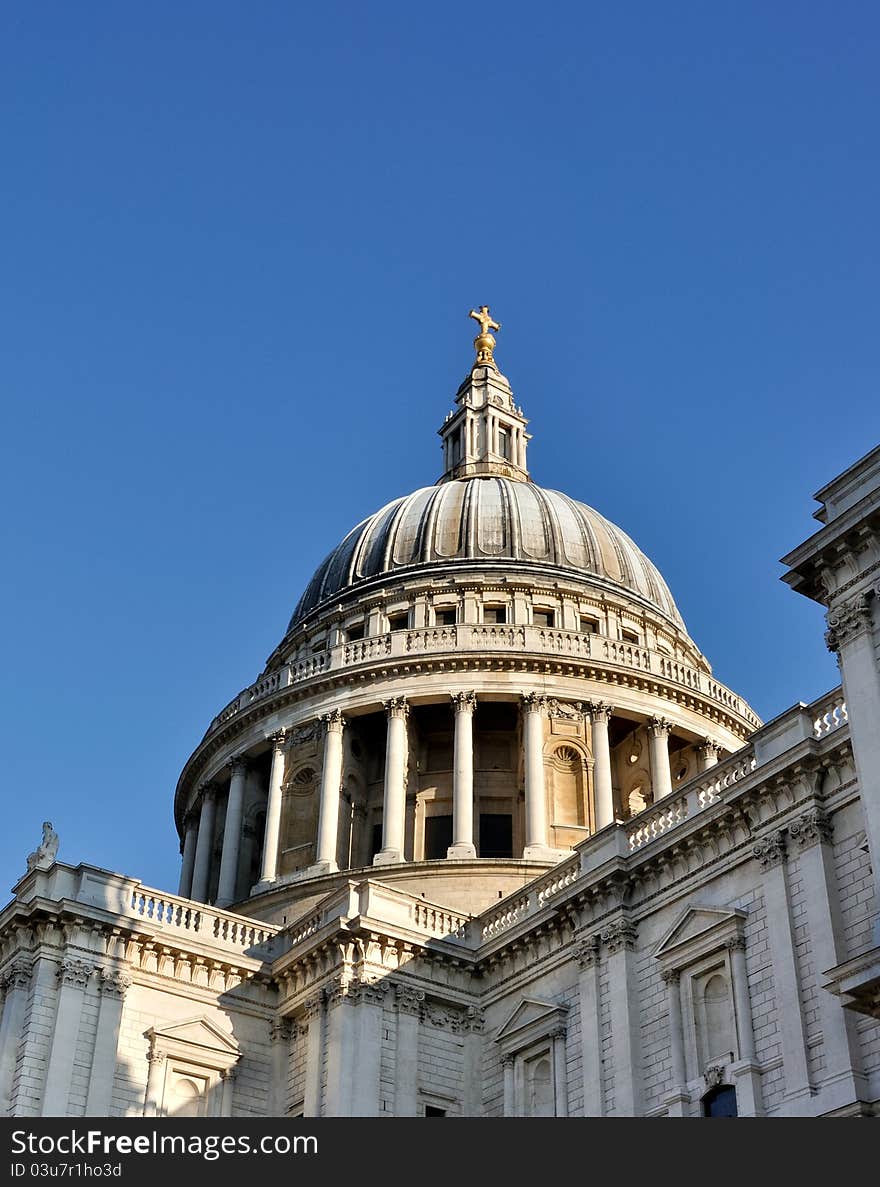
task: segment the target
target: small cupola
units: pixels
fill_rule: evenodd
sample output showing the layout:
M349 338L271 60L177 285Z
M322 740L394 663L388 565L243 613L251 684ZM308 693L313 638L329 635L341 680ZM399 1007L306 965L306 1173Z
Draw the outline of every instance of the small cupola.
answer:
M491 317L488 306L481 306L479 311L473 310L468 315L480 324L480 332L474 340L476 359L469 374L460 387L455 398L457 408L449 414L439 432L443 442L444 470L440 482L482 475L494 475L530 482L526 461L527 443L531 436L526 432L527 421L515 403L509 382L500 372L494 360L495 339L490 331L502 328Z

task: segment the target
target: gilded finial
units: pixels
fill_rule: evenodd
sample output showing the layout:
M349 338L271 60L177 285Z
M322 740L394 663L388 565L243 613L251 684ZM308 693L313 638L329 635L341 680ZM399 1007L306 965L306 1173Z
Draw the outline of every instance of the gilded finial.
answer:
M492 319L487 305L481 305L478 312L472 309L468 316L480 323L480 332L474 340L474 344L478 364L485 364L494 365L493 353L496 341L489 330L500 330L501 324Z

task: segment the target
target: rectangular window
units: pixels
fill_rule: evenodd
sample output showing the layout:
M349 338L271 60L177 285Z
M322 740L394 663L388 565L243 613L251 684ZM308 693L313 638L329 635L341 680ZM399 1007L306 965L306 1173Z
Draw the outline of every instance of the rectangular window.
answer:
M534 609L533 616L534 625L538 627L543 627L552 628L554 625L554 615L553 611L544 609Z
M409 613L406 611L388 615L389 631L395 631L404 630L408 629L409 623Z
M509 858L513 856L512 849L512 816L508 814L493 814L481 813L479 823L479 854L481 858Z
M453 815L438 815L425 818L425 860L445 859L453 840Z
M511 454L511 435L509 430L505 428L498 428L498 443L499 455L506 460L510 460Z
M598 633L599 629L599 622L597 619L585 616L580 616L579 621L579 630L583 633Z
M457 616L456 608L443 608L435 610L435 621L437 626L451 626L456 624Z
M346 641L351 642L363 639L365 634L365 627L363 622L350 625L345 632Z
M506 607L502 605L486 605L483 611L483 620L485 624L506 624Z
M425 1105L425 1117L445 1117L447 1114L446 1110L437 1106L431 1105Z
M639 635L634 631L623 628L621 630L621 639L629 643L639 645Z

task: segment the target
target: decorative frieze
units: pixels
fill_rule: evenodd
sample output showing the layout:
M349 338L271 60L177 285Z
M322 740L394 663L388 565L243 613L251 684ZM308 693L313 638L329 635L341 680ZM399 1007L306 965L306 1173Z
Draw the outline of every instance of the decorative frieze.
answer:
M864 632L870 632L872 625L872 618L870 601L871 591L862 591L835 607L827 611L826 618L828 629L825 634L825 641L829 650L838 653L842 647Z
M789 826L789 833L800 851L817 843L830 841L833 833L833 823L826 813L820 808L813 808L802 815Z
M785 842L785 830L779 829L754 845L752 851L753 855L757 860L762 870L767 870L778 865L784 860L786 855Z

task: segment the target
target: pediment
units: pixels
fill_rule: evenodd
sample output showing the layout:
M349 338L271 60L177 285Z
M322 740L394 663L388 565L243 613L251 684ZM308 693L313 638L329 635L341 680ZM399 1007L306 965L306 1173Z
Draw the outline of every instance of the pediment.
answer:
M692 905L682 913L654 951L654 957L671 966L681 963L681 958L699 955L713 945L720 946L728 939L740 935L746 912L736 909L723 909L700 905Z
M517 1005L500 1028L495 1037L495 1041L507 1046L520 1040L530 1040L564 1024L568 1011L568 1007L555 1002L532 998L523 998Z
M200 1016L159 1028L152 1028L146 1033L156 1048L185 1045L237 1058L241 1052L235 1038L205 1016Z

